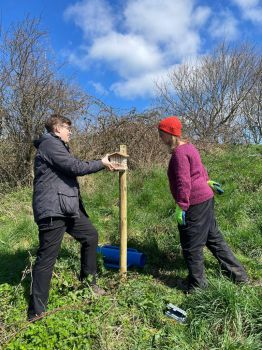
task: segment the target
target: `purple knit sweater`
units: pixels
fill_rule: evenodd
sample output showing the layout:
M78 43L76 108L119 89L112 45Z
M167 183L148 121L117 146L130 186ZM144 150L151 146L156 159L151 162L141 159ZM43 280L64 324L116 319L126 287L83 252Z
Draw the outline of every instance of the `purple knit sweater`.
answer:
M207 183L208 175L206 170L202 163L200 155L196 148L192 144L189 143L178 146L173 152L169 163L168 172L169 183L171 192L176 202L185 212L189 207L191 205L199 204L213 197L214 195L212 190Z

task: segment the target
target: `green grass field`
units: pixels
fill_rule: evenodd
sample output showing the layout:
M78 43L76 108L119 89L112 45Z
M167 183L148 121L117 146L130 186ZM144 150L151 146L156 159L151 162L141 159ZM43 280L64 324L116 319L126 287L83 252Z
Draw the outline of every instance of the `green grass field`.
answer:
M205 252L205 266L210 288L187 296L175 287L177 278L186 276L187 272L180 250L177 227L174 218L174 203L169 191L165 167L131 171L128 174L128 245L147 254L147 263L144 269L133 269L129 271L126 283L120 283L117 270L106 270L99 256L99 284L107 290L107 295L99 298L94 297L88 287L81 285L77 278L79 270L79 244L66 235L55 267L49 301L49 311L44 319L32 324L26 322L26 310L30 287L30 269L35 257L38 242L37 227L33 222L31 204L31 189L23 189L1 195L0 202L0 346L4 349L43 349L146 350L153 349L170 350L174 349L185 350L261 350L262 342L262 146L236 147L226 150L217 150L202 157L211 178L220 182L226 193L216 198L216 212L219 225L228 243L247 270L251 280L249 285L235 285L221 274L217 263L208 251ZM81 183L83 197L87 212L100 233L100 244L118 244L118 173L101 172L87 177ZM165 305L170 302L186 310L188 315L187 324L179 324L164 315Z

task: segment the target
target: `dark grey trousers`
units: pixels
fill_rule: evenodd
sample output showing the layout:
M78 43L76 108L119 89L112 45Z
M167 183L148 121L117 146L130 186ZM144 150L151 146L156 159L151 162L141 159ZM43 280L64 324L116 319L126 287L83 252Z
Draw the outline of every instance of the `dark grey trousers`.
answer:
M28 312L28 317L31 318L46 311L49 293L50 283L55 262L60 249L63 237L65 232L69 233L73 237L81 243L81 268L80 275L83 279L84 276L96 274L96 250L98 242L98 235L96 230L89 219L83 208L80 211L80 218L47 218L40 220L38 224L39 230L39 247L37 252L37 256L32 273L32 281Z
M180 236L180 240L184 257L189 273L188 280L189 288L196 287L204 288L207 284L204 272L204 265L203 248L206 246L213 254L220 264L223 271L236 282L245 282L248 278L244 269L232 252L225 241L217 225L214 212L214 198L211 199L200 204L190 206L186 214L186 225L184 226L178 225Z

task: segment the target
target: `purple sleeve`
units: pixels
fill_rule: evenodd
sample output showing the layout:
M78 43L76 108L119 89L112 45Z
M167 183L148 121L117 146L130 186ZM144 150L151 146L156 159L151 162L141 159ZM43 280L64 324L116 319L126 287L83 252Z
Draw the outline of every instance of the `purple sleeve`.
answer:
M189 159L187 155L183 153L177 152L176 152L174 156L174 160L176 167L176 171L174 171L175 180L176 188L176 202L182 210L186 211L189 207L190 203L189 199L190 199L191 186L190 165Z

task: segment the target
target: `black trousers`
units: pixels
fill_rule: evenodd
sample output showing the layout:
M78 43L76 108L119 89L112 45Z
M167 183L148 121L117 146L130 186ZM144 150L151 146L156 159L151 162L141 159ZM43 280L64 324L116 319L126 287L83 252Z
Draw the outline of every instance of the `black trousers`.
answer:
M178 225L183 255L189 271L188 282L188 288L197 287L204 288L207 284L204 272L204 262L203 251L204 245L208 248L219 262L223 271L235 281L238 282L246 281L248 277L244 269L240 263L235 257L225 241L217 225L214 212L214 198L211 199L200 204L190 206L186 214L186 225L184 226Z
M96 250L98 242L98 233L90 221L83 207L80 204L80 218L47 218L43 219L38 223L39 231L39 246L35 263L32 272L32 278L31 293L29 303L28 314L29 318L46 311L50 285L52 275L57 256L59 252L65 231L75 238L81 245L81 269L80 274L82 277L96 274Z

